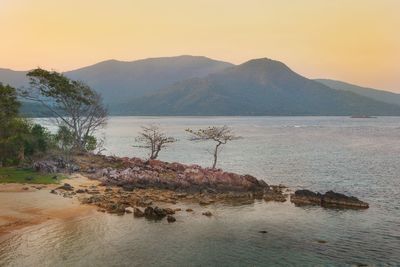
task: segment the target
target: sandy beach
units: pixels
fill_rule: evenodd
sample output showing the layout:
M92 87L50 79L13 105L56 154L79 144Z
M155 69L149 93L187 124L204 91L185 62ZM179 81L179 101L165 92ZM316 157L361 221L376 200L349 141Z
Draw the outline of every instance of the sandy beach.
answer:
M0 184L0 240L14 231L26 227L46 222L50 220L67 220L86 215L97 210L92 206L80 204L78 200L74 198L63 198L49 192L60 185L49 185L8 184ZM67 182L76 188L85 188L92 185L97 185L97 182L88 179L80 175L74 175L62 182Z

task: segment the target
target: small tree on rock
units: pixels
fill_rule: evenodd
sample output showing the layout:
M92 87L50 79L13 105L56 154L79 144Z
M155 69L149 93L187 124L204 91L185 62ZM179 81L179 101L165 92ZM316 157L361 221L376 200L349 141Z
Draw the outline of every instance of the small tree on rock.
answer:
M213 154L214 159L212 167L214 170L216 167L218 157L218 153L221 145L225 145L229 141L237 140L241 138L240 136L236 136L228 126L225 125L220 127L215 126L204 129L200 129L195 131L191 129L186 129L186 132L192 134L191 141L212 141L216 142Z
M139 135L135 140L136 142L142 144L133 146L135 147L144 148L150 150L150 154L149 159L156 159L158 156L160 151L168 146L168 145L177 141L178 140L172 137L169 137L163 132L161 130L158 126L152 125L150 126L142 126L142 130Z

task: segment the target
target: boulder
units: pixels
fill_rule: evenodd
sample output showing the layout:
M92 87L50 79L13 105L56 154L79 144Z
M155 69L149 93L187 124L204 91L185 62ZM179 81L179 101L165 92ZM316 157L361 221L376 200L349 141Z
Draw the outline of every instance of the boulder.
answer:
M208 217L212 216L212 213L210 211L206 211L201 214Z
M73 191L74 187L67 183L64 183L63 185L57 188L58 189L64 190L67 191Z
M328 191L323 195L321 204L325 207L329 207L350 208L361 208L359 209L369 208L369 204L365 202L361 201L357 198L352 196L347 196L343 194L332 192L334 191Z
M293 194L291 196L291 202L297 205L317 205L329 208L331 207L336 208L350 208L361 209L368 208L369 204L358 199L357 197L349 196L331 191L329 191L324 194L317 193L307 190L298 190Z
M174 216L170 215L167 216L167 221L170 223L177 221L176 220Z
M316 193L309 190L298 190L293 194L291 196L290 201L296 205L321 205L322 200L322 196L320 193Z
M149 207L146 208L144 212L144 216L148 219L157 220L159 220L163 218L168 215L167 214L166 211L156 206L157 207L153 207L155 208L149 206Z
M133 213L134 217L144 217L145 215L145 213L143 211L138 208L134 208L134 212Z
M134 212L134 208L132 207L126 207L125 210L126 213L133 213Z

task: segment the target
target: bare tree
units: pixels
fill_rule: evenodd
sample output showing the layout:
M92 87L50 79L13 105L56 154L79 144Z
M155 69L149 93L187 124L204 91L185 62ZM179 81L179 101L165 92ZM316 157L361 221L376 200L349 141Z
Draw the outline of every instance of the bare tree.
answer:
M62 74L55 72L50 72L39 68L29 72L27 75L30 79L30 90L22 90L22 96L31 101L39 102L53 114L59 126L64 125L71 131L73 135L75 149L84 150L86 143L94 133L105 125L107 120L107 111L102 102L101 96L87 85L80 81L70 80Z
M140 132L138 137L136 137L135 141L142 144L133 146L136 147L150 149L150 155L149 159L156 159L160 151L168 146L168 145L177 141L175 138L166 136L166 134L162 132L159 127L154 125L148 126L142 126L142 131Z
M209 141L207 140L215 141L216 143L213 153L214 160L212 167L214 170L216 167L218 157L218 153L221 145L225 145L229 141L237 140L241 138L240 136L236 136L228 126L225 125L220 127L215 126L204 129L200 129L195 131L191 129L186 129L186 132L192 134L191 141Z

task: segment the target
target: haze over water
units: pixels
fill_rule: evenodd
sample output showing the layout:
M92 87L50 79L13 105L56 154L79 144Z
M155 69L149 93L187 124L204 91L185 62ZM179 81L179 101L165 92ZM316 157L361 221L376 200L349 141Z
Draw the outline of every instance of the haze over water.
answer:
M156 123L180 141L160 153L160 159L207 166L211 165L211 156L207 151L211 144L190 142L184 129L226 124L234 129L243 139L228 144L221 153L219 165L223 170L252 174L270 184L286 184L292 189L305 188L322 192L330 190L355 196L371 204L368 210L339 210L316 207L296 207L289 203L266 203L262 201L246 206L226 206L218 205L204 208L193 204L194 214L183 212L177 213L177 223L151 222L126 215L121 217L102 213L68 222L53 222L29 228L0 243L0 265L26 266L191 266L294 265L298 266L325 265L343 266L362 263L366 264L396 266L400 265L400 117L389 117L370 119L352 119L345 117L112 117L105 131L107 154L122 156L145 156L146 152L134 147L134 139L142 125ZM214 216L210 218L201 215L202 210L212 210ZM259 233L262 229L269 232L265 234ZM320 239L327 243L318 243Z

